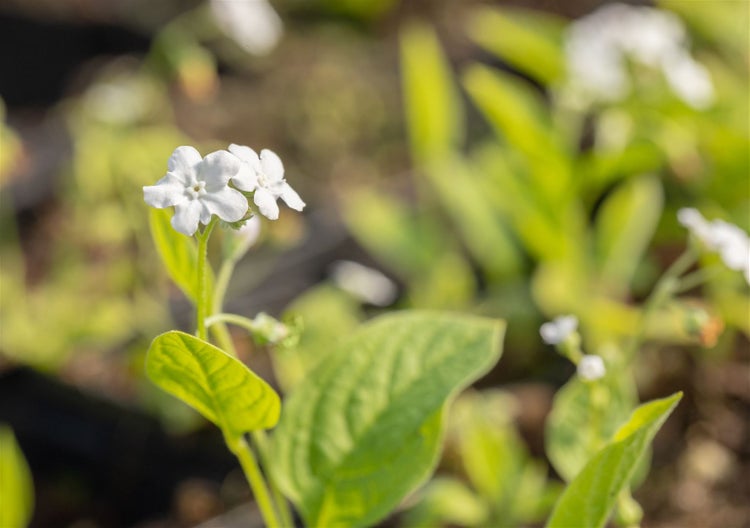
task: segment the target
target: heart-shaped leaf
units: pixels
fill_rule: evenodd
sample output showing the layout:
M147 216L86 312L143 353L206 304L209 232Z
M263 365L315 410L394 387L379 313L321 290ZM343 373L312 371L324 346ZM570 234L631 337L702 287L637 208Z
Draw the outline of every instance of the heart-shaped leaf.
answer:
M559 500L547 524L547 528L564 528L575 526L594 528L602 528L615 505L619 493L627 486L637 468L639 461L647 449L656 433L682 397L682 393L678 393L673 396L644 404L636 409L627 423L621 427L607 446L591 459L565 490Z
M213 345L186 333L172 330L155 338L146 357L146 370L149 377L156 385L185 402L226 432L236 437L250 431L271 428L277 423L280 412L280 398L270 386L241 362Z
M286 404L281 421L273 437L272 468L278 484L299 508L310 526L358 526L371 525L386 515L413 489L428 478L436 463L442 438L444 409L451 397L494 365L501 353L500 341L505 323L484 318L415 311L385 315L363 326L349 339L340 345L293 393Z

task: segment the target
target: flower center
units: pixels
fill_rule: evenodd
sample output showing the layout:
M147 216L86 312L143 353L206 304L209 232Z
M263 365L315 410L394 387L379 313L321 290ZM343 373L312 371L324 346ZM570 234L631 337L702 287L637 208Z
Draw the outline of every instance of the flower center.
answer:
M206 194L205 187L205 182L199 181L187 187L186 188L186 192L192 199L196 199L201 196Z

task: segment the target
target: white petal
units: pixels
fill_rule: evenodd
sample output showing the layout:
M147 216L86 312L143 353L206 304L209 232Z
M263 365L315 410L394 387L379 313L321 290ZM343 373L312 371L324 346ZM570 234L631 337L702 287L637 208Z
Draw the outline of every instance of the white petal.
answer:
M289 184L285 182L282 186L280 196L285 203L291 208L298 211L302 211L306 204L300 197L297 192L293 190Z
M237 191L226 186L225 188L215 192L210 192L200 198L210 212L217 215L221 219L228 222L234 222L239 220L244 216L248 209L248 202L244 195Z
M185 187L178 177L172 173L168 173L163 178L158 181L154 186L143 186L144 197L144 201L149 205L156 208L163 208L175 205L184 201L186 197L184 193Z
M263 171L269 179L276 181L282 180L284 176L284 168L281 159L272 151L268 149L263 149L260 154L260 158Z
M261 170L261 165L259 156L252 148L235 144L229 144L228 150L242 161L248 163L252 169L256 171L256 172Z
M175 230L191 237L197 229L202 207L201 203L197 200L190 200L175 207L175 213L172 218L171 223Z
M206 190L210 193L218 190L226 186L230 179L238 173L241 163L237 157L224 150L221 150L208 154L197 167L198 174L197 175L198 179L206 182Z
M254 197L254 201L263 215L272 220L278 219L279 213L279 209L274 196L266 190L262 188L258 188L255 192Z
M604 377L606 373L606 367L601 357L594 355L584 355L579 362L577 368L577 373L580 378L587 381L593 381Z
M257 173L251 168L250 164L243 162L238 173L231 179L235 186L239 189L248 192L255 190L258 185Z
M200 218L200 222L205 225L206 225L211 221L212 213L208 205L202 197L199 203L201 203Z
M199 152L192 146L180 146L174 150L168 161L168 167L169 171L179 173L177 174L187 176L191 181L195 174L195 166L201 162L202 158Z

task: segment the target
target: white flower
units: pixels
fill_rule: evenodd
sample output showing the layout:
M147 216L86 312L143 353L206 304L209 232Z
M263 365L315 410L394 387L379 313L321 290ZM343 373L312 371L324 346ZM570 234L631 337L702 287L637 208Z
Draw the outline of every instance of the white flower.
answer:
M750 285L750 238L744 231L734 224L718 219L709 222L695 208L681 208L677 214L679 223L685 227L708 249L719 254L720 258L729 269L743 272L746 280Z
M583 355L577 366L577 373L580 378L586 381L592 381L597 380L605 376L606 370L604 363L601 357L594 355Z
M278 219L279 209L276 202L279 197L291 208L300 211L304 208L305 204L284 178L284 167L279 157L271 150L263 149L259 157L254 150L246 146L231 144L228 150L242 161L240 171L231 179L237 188L247 192L254 192L253 200L263 215L272 220Z
M273 49L281 38L283 31L283 25L281 19L271 5L265 0L210 0L211 11L219 28L247 52L257 55L265 55Z
M549 322L543 324L540 328L540 334L544 342L551 345L556 345L563 342L577 330L578 322L577 318L573 315L560 316Z
M376 306L387 306L395 300L397 295L397 288L393 281L377 270L368 267L353 261L336 261L332 267L332 278L339 287L363 301Z
M704 108L710 105L714 98L713 85L708 71L692 58L688 50L688 38L682 22L673 14L654 8L613 3L604 6L570 25L565 38L565 51L569 76L569 84L566 95L575 101L585 104L592 101L617 101L626 96L631 88L627 65L629 59L651 68L661 71L673 92L689 105L695 108Z
M171 221L172 226L178 231L189 236L193 235L198 227L198 223L208 224L213 213L226 222L236 222L244 216L248 208L247 199L238 191L229 187L227 182L240 170L240 164L236 157L225 151L216 151L203 158L195 148L188 146L181 146L176 148L168 161L168 173L154 185L143 187L144 199L148 205L157 208L175 207L175 213Z

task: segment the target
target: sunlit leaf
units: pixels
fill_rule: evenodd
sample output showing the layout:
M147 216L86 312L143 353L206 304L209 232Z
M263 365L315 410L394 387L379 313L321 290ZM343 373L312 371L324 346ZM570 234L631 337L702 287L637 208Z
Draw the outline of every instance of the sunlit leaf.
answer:
M596 384L585 383L574 377L559 390L555 397L552 409L547 421L546 432L546 452L552 464L565 481L571 481L600 447L600 442L609 438L626 420L631 410L638 400L631 378L624 372L622 376L608 376L602 383ZM596 405L602 407L603 411L595 411L594 398L604 401L597 401Z
M615 505L618 495L628 484L641 458L659 429L682 397L682 393L678 393L670 397L645 404L636 409L627 423L619 429L607 446L594 456L586 465L580 473L568 486L559 500L547 524L548 528L568 528L572 526L584 526L588 528L602 528Z
M492 278L505 277L517 273L521 268L521 256L501 218L482 192L481 183L477 175L471 172L457 157L446 157L441 162L430 164L424 172L437 193L444 208L448 211L461 234L463 240L473 256L480 265Z
M370 526L386 515L413 489L426 480L436 464L442 437L444 409L451 397L494 365L501 352L500 341L504 328L503 322L483 318L426 312L403 312L383 316L364 326L346 341L296 389L286 403L284 413L273 438L273 472L282 491L297 505L308 524L314 526Z
M168 209L157 209L151 208L149 220L152 237L154 241L159 255L170 277L189 299L194 302L198 298L197 269L197 245L194 239L179 233L172 227L170 222L172 211ZM213 275L209 269L207 274L208 286L208 291L212 290Z
M418 163L424 163L441 157L459 143L463 135L464 126L462 109L451 71L434 32L426 25L414 24L406 28L401 35L401 65L406 116L413 155Z
M412 509L405 514L404 525L415 528L434 528L445 524L459 526L480 526L485 525L489 512L488 505L459 479L445 477L437 477L429 482L423 491L421 501Z
M435 255L442 252L444 248L443 236L438 226L428 222L418 220L405 205L383 193L365 189L360 189L349 194L344 210L345 220L354 237L380 261L406 277L422 273L430 267Z
M656 229L662 211L663 201L663 193L659 180L652 175L638 178L633 178L619 186L605 201L602 205L596 220L596 246L600 268L600 276L610 292L623 296L627 294L636 269Z
M272 428L278 420L280 412L280 398L271 387L241 362L218 348L189 334L177 331L171 331L154 338L146 358L146 370L149 377L159 387L188 404L227 433L237 436L249 431Z
M558 80L564 75L564 60L561 47L561 36L564 25L563 20L548 14L536 11L513 8L496 9L483 7L473 13L470 21L469 34L477 43L497 55L511 65L545 83L550 83Z
M26 461L17 443L12 430L8 426L0 425L0 526L10 528L19 528L27 526L32 516L34 503L34 494L32 477Z

